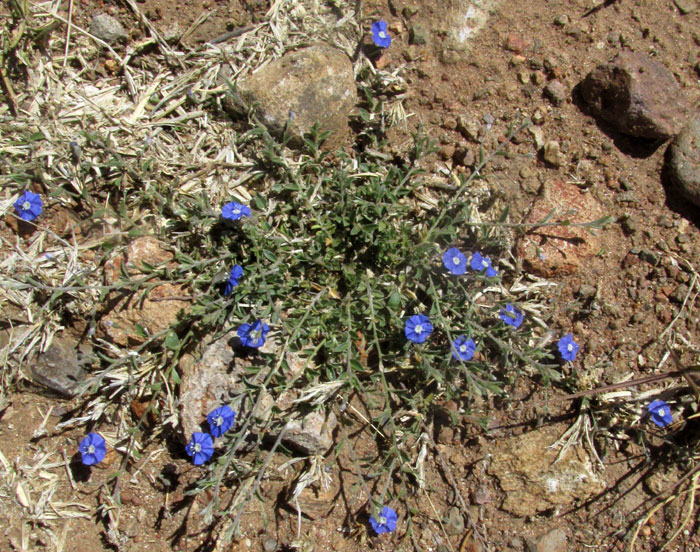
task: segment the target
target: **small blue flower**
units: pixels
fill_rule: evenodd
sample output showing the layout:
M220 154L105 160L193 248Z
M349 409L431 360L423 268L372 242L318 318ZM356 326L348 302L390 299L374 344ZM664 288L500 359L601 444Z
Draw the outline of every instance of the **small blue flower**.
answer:
M522 323L524 319L524 315L516 308L511 304L507 304L504 309L501 309L499 317L503 322L516 328L518 328Z
M188 455L193 458L193 463L196 465L200 465L210 459L214 452L212 436L207 433L194 432L189 443L188 444L185 449Z
M404 333L407 339L415 343L421 343L425 342L430 334L433 330L433 326L428 317L422 314L418 314L410 317L405 323Z
M239 284L239 279L243 276L243 271L242 267L238 265L234 265L231 271L229 279L226 284L224 295L227 296L232 292L233 288Z
M672 416L669 405L665 401L656 399L650 403L647 408L653 423L660 427L665 427L672 423Z
M237 202L229 202L224 205L222 209L222 217L225 219L231 220L233 221L238 220L243 217L250 217L251 211L249 207L244 205Z
M387 23L381 19L380 21L374 22L371 27L373 41L375 45L384 48L388 48L391 43L391 38L387 31Z
M207 414L207 420L209 424L212 436L218 438L230 429L233 425L236 413L227 405L224 405Z
M579 345L575 342L571 333L570 333L562 337L558 342L558 347L561 355L564 360L569 361L574 361L576 357L577 353L579 349Z
M472 256L470 262L470 267L475 271L480 272L484 270L486 271L486 277L493 277L497 276L497 271L492 267L492 263L490 258L482 256L479 252L475 252Z
M457 360L468 361L472 359L476 351L476 343L471 339L467 339L463 334L454 339L453 344L452 356Z
M43 203L40 195L33 193L29 191L25 191L14 204L14 207L19 217L26 221L32 221L38 217L43 211Z
M395 511L391 507L384 506L377 519L375 516L370 517L370 523L375 532L379 535L380 534L393 532L396 528L398 517Z
M466 271L467 261L465 256L458 249L453 247L445 251L442 258L445 267L452 275L463 275Z
M259 319L252 324L243 323L237 330L237 334L240 339L243 346L258 348L264 345L270 327Z
M81 460L84 465L90 466L100 463L104 458L106 454L106 444L104 438L97 433L91 432L81 440L79 447L79 451L81 454Z

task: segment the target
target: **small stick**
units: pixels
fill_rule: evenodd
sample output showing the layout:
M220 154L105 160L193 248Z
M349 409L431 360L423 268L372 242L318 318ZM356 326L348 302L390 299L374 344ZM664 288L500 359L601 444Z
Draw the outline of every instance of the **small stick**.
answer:
M76 488L71 471L69 465L65 450L62 450L62 457L63 455L65 469L71 486L74 491Z
M73 4L73 0L69 0L67 24L66 36L64 54L63 65L62 67L65 72L66 62L67 64L69 45L71 36L72 22Z

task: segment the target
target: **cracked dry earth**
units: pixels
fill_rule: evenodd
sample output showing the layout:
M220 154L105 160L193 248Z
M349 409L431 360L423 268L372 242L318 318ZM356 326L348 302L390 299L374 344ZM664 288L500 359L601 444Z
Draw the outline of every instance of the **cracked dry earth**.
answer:
M492 193L508 202L513 220L538 220L554 206L573 206L580 222L611 215L618 221L592 237L585 235L584 245L562 252L555 236L535 236L536 246L521 244L514 256L527 268L559 284L551 299L557 310L557 333L574 332L583 346L574 368L579 377L610 383L676 368L666 350L675 345L682 363L696 363L700 332L697 304L700 210L681 197L664 170L668 141L649 142L627 137L585 113L575 89L592 69L624 50L645 53L668 68L697 115L700 96L700 7L693 1L625 0L596 4L588 0L480 1L371 0L361 4L365 20L385 19L395 40L376 64L386 71L399 71L407 83L408 128L392 127L389 144L403 144L421 124L441 148L425 162L428 171L470 172L482 147L492 152L519 113L536 123L487 169ZM283 505L295 468L276 471L286 460L281 457L260 489L265 502L242 518L243 535L226 550L289 550L293 542L302 550L482 550L459 512L457 496L439 466L447 465L474 521L490 550L552 552L625 549L623 538L644 503L679 480L681 469L670 463L650 472L643 447L632 439L613 440L593 458L588 447L572 447L555 463L560 450L549 448L576 420L572 401L556 401L557 392L523 380L504 398L486 400L475 413L487 413L492 421L486 430L463 417L455 427L448 419L454 404L445 404L444 422L433 429L440 455L426 475L427 497L414 497L420 515L410 538L398 533L376 539L348 523L348 513L360 508L352 462L341 456L333 471L332 488L304 496L311 519L305 518L298 538L296 513ZM69 404L28 387L14 394L0 421L0 449L10 494L0 497L0 549L86 551L109 549L94 514L100 486L114 468L108 461L83 482L77 472L71 482L61 460L73 456L79 434L54 432L51 428ZM206 493L191 501L182 492L199 474L180 453L163 447L145 452L147 461L133 469L122 490L119 524L128 538L124 551L215 550L202 529L200 511L207 501ZM269 6L267 2L144 0L138 4L165 36L191 24L200 14L216 7L216 14L187 38L189 46L261 19ZM635 550L656 551L684 515L676 502L658 511L641 530ZM93 14L106 9L131 29L130 41L145 34L122 3L76 1L75 22L87 28ZM695 518L669 549L695 551L700 548ZM358 455L371 454L362 433L350 435ZM41 508L52 492L53 512Z

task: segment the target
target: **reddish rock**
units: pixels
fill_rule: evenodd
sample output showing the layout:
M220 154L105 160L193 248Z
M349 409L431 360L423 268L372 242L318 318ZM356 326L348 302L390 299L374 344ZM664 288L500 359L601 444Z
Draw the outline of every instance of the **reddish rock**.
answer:
M507 36L505 46L506 49L517 54L521 54L527 49L528 45L526 41L520 36L516 34L512 33Z
M517 255L523 259L526 270L543 277L550 277L575 273L587 259L600 251L601 243L598 238L582 228L573 226L545 226L528 231L520 240L517 246ZM558 181L551 181L544 186L544 194L535 201L525 221L530 224L540 222L555 209L555 215L547 222L560 222L567 219L573 222L589 222L601 218L603 214L601 207L591 194L581 191L576 185Z
M670 72L660 63L640 53L622 51L610 63L598 66L584 80L581 85L581 94L583 99L589 106L593 114L611 123L623 134L648 139L666 139L679 133L689 116L689 104L682 90Z
M142 274L141 270L144 262L149 265L156 266L172 261L174 257L172 253L164 249L160 242L156 238L149 236L145 236L134 239L130 244L125 252L108 261L105 265L104 272L105 285L112 285L116 283L121 272L121 266L124 265L125 272L131 276Z

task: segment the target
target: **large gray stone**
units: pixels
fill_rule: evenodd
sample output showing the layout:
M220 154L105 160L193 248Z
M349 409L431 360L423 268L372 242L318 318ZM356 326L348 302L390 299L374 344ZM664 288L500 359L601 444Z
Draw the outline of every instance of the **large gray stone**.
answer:
M700 115L687 124L670 146L669 165L671 175L680 193L687 199L696 205L700 207Z
M347 138L349 133L348 118L357 101L357 94L352 64L349 58L337 49L327 46L312 46L286 55L268 65L242 82L237 83L237 98L232 102L224 102L224 107L235 114L240 114L241 110L252 108L258 118L273 134L281 135L285 129L292 137L292 144L299 144L303 135L311 130L314 124L318 123L322 131L331 132L325 145L330 149L340 146Z
M98 14L93 17L91 22L90 29L91 34L109 44L111 44L120 40L126 38L127 34L120 22L113 17L107 14Z
M79 357L77 342L64 337L54 337L51 344L45 352L37 356L31 365L30 376L33 382L41 385L62 396L71 397L77 394L79 384L86 380L87 374Z
M636 137L651 139L665 139L676 135L683 127L687 119L689 111L689 104L681 88L665 66L641 53L622 51L610 63L599 66L588 75L581 84L581 96L595 115L609 122L621 133Z

